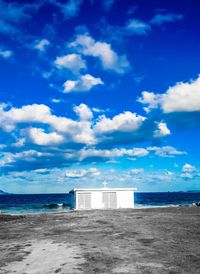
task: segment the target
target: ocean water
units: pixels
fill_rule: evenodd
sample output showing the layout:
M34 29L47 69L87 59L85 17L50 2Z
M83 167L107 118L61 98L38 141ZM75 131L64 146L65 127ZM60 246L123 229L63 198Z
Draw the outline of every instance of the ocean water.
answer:
M72 195L68 194L23 194L17 195L14 194L10 195L0 195L0 213L7 214L21 214L53 212L61 212L71 210L73 207L73 200ZM147 207L168 206L176 206L180 205L183 206L192 204L200 201L200 192L180 192L144 193L137 192L135 195L135 208Z

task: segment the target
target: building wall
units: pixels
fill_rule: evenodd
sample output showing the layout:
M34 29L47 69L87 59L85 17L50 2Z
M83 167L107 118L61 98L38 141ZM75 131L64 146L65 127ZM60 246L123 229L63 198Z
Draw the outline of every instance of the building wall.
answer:
M91 192L91 208L94 209L102 209L103 207L102 196L102 192L100 191L96 191L94 192L95 191ZM81 209L79 208L78 207L78 194L81 193L88 193L88 191L82 192L82 191L80 192L76 192L75 195L75 199L76 209Z
M102 209L103 207L102 195L102 191L94 191L96 192L92 192L91 199L91 204L93 209Z
M114 191L110 189L108 189L107 192L116 192L117 194L117 208L134 208L134 198L133 191ZM103 209L104 207L102 196L103 191L91 191L91 209ZM76 205L76 209L80 209L78 207L77 200L78 202L78 196L77 198L78 193L87 193L90 191L84 191L86 192L80 191L82 192L76 192L75 195Z
M134 196L133 191L117 191L117 208L134 208Z

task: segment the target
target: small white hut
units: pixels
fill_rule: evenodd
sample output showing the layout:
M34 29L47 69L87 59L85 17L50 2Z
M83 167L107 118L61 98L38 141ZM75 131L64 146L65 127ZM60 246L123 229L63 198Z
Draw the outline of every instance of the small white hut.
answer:
M136 188L108 188L104 187L104 188L82 189L74 189L69 192L74 195L73 196L74 204L74 209L79 210L101 209L111 209L130 208L134 208L134 193L136 190Z

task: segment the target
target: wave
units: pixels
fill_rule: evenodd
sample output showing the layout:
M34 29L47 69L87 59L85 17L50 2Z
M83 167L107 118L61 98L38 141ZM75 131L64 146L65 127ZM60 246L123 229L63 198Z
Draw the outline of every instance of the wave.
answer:
M70 203L49 203L51 204L46 204L42 207L51 209L56 208L71 208L72 207Z

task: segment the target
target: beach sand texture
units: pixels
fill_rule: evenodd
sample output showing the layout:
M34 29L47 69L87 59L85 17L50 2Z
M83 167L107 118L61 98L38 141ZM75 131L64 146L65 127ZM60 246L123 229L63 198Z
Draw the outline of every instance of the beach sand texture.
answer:
M124 210L92 211L73 211L65 213L58 213L22 216L10 216L0 215L0 274L21 274L52 274L50 273L69 274L82 273L86 274L99 273L128 273L163 274L167 273L174 274L178 273L191 274L200 274L200 208L196 207L175 207L173 208L160 208Z

